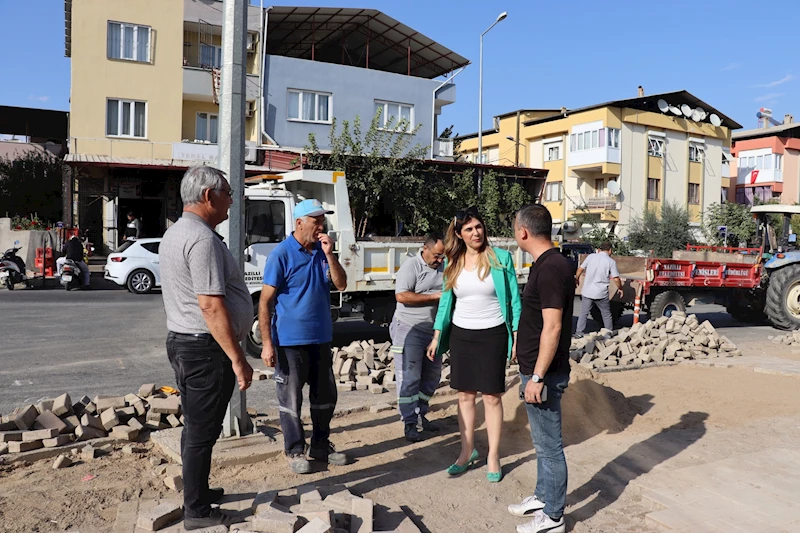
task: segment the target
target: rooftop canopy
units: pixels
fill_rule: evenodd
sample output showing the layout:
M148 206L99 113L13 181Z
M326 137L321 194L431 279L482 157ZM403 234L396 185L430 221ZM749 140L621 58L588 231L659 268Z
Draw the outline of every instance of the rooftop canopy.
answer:
M467 59L389 16L373 9L314 7L270 7L267 16L267 54L342 64L431 79L448 73L470 63Z

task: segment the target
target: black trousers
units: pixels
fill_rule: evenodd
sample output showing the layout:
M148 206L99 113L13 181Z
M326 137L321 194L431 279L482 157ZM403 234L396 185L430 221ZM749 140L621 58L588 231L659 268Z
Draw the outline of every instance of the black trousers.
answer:
M182 408L185 421L181 438L181 452L184 488L184 511L186 516L196 518L208 516L211 510L208 495L208 483L211 465L212 449L221 432L227 406L231 397L236 380L231 361L211 335L199 337L169 332L166 344L167 352L181 395Z
M330 344L290 346L277 346L277 365L274 377L279 405L279 413L286 454L303 454L305 449L305 432L300 418L303 398L303 386L308 382L312 427L311 447L327 448L330 432L330 424L337 400L337 391L333 371Z

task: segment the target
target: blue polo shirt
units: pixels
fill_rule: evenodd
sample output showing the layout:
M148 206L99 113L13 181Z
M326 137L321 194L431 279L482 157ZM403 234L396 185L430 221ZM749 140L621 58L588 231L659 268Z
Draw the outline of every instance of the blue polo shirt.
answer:
M310 253L291 235L277 246L270 254L267 259L264 272L263 283L277 288L275 313L272 320L272 334L274 344L280 346L293 346L328 343L332 341L332 323L330 311L330 283L328 277L328 264L319 242Z

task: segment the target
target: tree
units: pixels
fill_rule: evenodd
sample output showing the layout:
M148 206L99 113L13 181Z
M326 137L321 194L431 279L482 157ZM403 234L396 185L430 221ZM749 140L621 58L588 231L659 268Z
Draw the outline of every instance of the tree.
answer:
M683 249L693 241L689 219L688 210L677 203L665 202L661 207L660 215L653 209L647 208L642 215L634 218L631 222L629 228L629 241L631 248L644 250L647 254L651 249L659 257L671 257L673 251Z
M382 109L379 108L372 120L366 133L362 134L360 117L356 117L351 125L349 121L342 121L340 131L334 117L329 134L330 154L323 154L320 150L314 134L309 134L309 143L305 148L308 153L308 168L342 171L346 173L350 192L351 215L356 236L363 237L366 233L370 219L376 214L381 203L395 219L398 231L403 219L409 217L415 205L397 201L404 191L420 189L423 183L420 171L426 147L410 144L421 125L409 130L410 124L405 118L395 123L394 117L389 117L385 126L381 127Z
M453 161L459 162L464 160L464 157L460 149L462 140L458 139L458 134L454 134L453 131L454 126L452 125L445 128L439 136L440 139L453 139Z
M479 199L479 207L483 214L489 235L499 237L513 237L513 227L514 217L517 211L526 204L532 203L533 200L525 188L518 182L499 178L494 171L490 171L483 177L481 193Z
M62 184L64 165L62 160L46 151L30 151L20 158L12 160L0 157L0 215L25 215L37 213L39 218L46 221L59 221L62 217Z
M702 228L705 239L709 244L722 245L726 242L719 232L719 226L726 226L728 238L727 242L729 246L738 246L738 242L747 242L754 236L757 230L757 225L746 205L734 203L711 204L703 214L703 223Z

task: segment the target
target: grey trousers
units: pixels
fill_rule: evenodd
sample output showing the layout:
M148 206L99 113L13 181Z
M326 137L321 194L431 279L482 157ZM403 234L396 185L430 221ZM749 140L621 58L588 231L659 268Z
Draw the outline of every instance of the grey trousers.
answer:
M603 319L603 325L605 329L613 330L613 319L610 307L610 302L608 298L594 299L582 296L582 303L581 312L578 319L576 331L576 335L583 335L585 331L587 319L593 305L597 307L600 311Z

